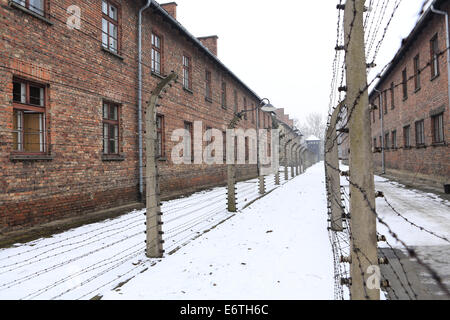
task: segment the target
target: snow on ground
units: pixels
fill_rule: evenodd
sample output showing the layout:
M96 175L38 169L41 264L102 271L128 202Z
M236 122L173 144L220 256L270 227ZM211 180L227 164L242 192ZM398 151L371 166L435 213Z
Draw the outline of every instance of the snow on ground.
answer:
M226 210L226 188L222 187L197 193L188 197L163 203L164 238L166 254L163 260L145 258L144 211L135 211L120 217L81 227L50 237L0 250L0 299L90 299L96 296L111 299L333 299L334 290L332 253L328 237L323 163L318 163L302 175L288 181L283 181L284 173L280 174L283 183L281 187L275 186L274 176L266 177L266 189L273 192L253 203L259 196L257 179L242 182L237 185L239 212L234 216ZM394 207L412 221L446 237L450 235L450 223L448 217L450 203L434 195L407 188L376 176L376 189L382 191ZM448 260L438 261L444 252L448 257L448 243L434 237L409 225L392 211L382 199L377 199L377 210L380 215L402 239L412 246L440 271L448 264ZM379 232L387 236L390 243L396 247L401 248L380 225Z
M439 197L438 195L412 189L408 189L404 186L396 182L388 180L379 176L375 176L375 189L384 193L386 199L396 211L412 222L429 230L439 235L450 238L450 221L449 217L450 209L450 202ZM388 224L401 240L405 241L410 246L430 246L449 245L447 242L414 227L409 224L392 210L383 198L378 198L376 202L376 210L380 217ZM402 247L402 244L396 242L389 233L386 227L378 223L378 232L386 236L389 242L396 247ZM348 194L348 188L349 184L346 178L341 178L341 184L346 187ZM341 166L341 170L348 170L347 166Z
M218 188L198 193L186 198L165 202L162 207L164 224L166 257L162 260L147 259L144 254L145 226L144 211L135 211L121 217L77 228L45 239L41 239L25 244L18 244L12 248L0 250L0 299L90 299L97 295L103 295L123 282L145 271L140 277L151 277L155 270L169 270L173 267L170 262L174 259L185 259L195 253L200 257L215 257L220 251L223 259L227 258L230 266L236 262L240 269L247 270L239 254L231 254L233 248L240 245L237 241L248 244L248 255L253 249L253 267L257 264L270 266L279 272L277 286L288 286L289 275L279 271L285 270L295 274L294 268L307 280L316 276L326 278L323 274L314 272L314 268L304 276L300 262L304 253L307 253L304 259L309 259L307 250L296 251L300 246L299 242L290 243L290 239L295 239L302 225L312 223L302 219L301 213L309 213L313 209L323 214L324 209L314 208L317 203L310 203L312 209L303 206L301 197L298 202L290 203L292 207L278 224L271 222L283 216L283 210L274 210L275 206L286 207L289 203L288 198L280 195L281 190L292 192L291 188L309 188L302 192L315 193L308 186L307 175L288 182L282 180L285 174L281 173L282 183L288 183L267 197L260 200L227 222L197 240L193 240L222 221L233 216L226 209L226 188ZM239 210L258 197L258 179L242 182L237 185ZM266 242L272 243L277 252L271 255L275 265L268 263L266 251L269 247ZM230 229L226 239L218 235L218 242L206 240L217 232ZM276 188L273 175L266 178L266 189L270 191ZM323 197L323 187L316 177L321 174L320 170L315 173L318 196ZM167 293L177 289L165 287L167 295L159 294L157 298L161 300L172 296ZM203 251L192 245L205 246L206 242L216 247ZM272 275L265 267L260 270L272 282ZM320 224L324 224L323 216L310 216ZM231 274L221 274L229 278L240 274L235 270L229 270ZM288 257L292 258L291 267L282 265ZM239 228L241 218L248 215L244 225ZM288 244L273 242L281 238L286 240ZM175 279L175 275L166 274L165 279ZM330 250L322 245L321 250L329 254ZM261 283L265 278L257 278L255 283ZM251 272L253 276L247 275L245 279L249 279L258 273ZM325 243L327 242L326 233L322 229ZM332 288L332 278L326 280ZM226 264L224 259L215 265ZM258 226L266 230L260 234ZM299 238L310 244L310 239ZM279 261L278 254L286 258ZM187 266L188 262L176 264ZM254 284L260 290L264 287ZM222 283L223 293L227 292ZM171 285L176 286L175 282L170 281ZM316 202L325 203L316 198ZM252 224L255 231L250 231ZM155 274L156 278L164 275ZM311 237L313 233L305 233ZM325 257L324 261L332 261ZM238 276L238 282L243 280ZM276 294L271 297L279 298ZM283 232L286 227L288 233ZM292 298L299 298L300 294Z
M334 294L332 254L327 232L325 191L323 181L323 164L317 164L302 175L250 206L225 223L180 250L131 280L119 289L105 293L104 299L280 299L333 299Z

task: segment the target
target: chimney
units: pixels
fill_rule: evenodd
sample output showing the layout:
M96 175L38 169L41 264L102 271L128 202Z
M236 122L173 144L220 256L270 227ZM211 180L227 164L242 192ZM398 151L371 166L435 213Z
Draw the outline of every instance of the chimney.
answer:
M218 36L214 35L215 36L201 37L197 39L205 46L205 47L209 49L210 52L217 56L218 50L217 39L218 41Z
M177 19L177 3L175 2L171 2L167 3L161 4L159 5L165 10L175 19Z

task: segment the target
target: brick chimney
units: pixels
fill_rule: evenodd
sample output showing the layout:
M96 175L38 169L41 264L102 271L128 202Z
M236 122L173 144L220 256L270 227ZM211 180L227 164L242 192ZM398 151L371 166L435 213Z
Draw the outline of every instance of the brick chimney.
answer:
M175 2L171 2L167 3L161 4L159 5L165 10L175 19L177 19L177 3Z
M217 56L218 50L218 43L217 45L218 36L214 35L214 36L202 37L198 38L198 39L205 47L209 49L209 51L213 53L216 57Z

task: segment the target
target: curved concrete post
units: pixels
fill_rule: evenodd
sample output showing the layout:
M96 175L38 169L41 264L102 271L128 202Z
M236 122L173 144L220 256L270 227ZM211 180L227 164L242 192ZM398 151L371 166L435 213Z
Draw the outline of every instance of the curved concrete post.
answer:
M344 213L342 208L340 176L339 167L338 144L336 143L337 139L337 124L342 104L340 104L334 111L330 119L330 122L326 132L325 153L325 163L326 179L328 202L331 218L331 230L340 232L343 231L342 217Z
M291 154L291 164L290 162L291 168L291 177L294 178L295 176L294 166L295 164L295 155L294 153L297 146L297 143L294 143L292 146L290 154Z

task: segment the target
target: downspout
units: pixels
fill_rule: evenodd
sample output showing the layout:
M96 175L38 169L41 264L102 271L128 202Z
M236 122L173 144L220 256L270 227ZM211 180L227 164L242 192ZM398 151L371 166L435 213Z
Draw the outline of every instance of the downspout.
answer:
M145 10L149 8L152 3L152 0L147 0L147 4L139 10L138 23L138 137L139 159L139 190L140 200L142 201L144 198L143 191L144 193L143 178L143 145L142 122L142 15Z
M447 12L435 9L433 4L431 7L431 11L437 14L446 16L445 17L446 31L446 37L447 57L447 64L448 80L447 78L448 87L449 107L448 105L449 111L449 117L450 115L450 43L449 26L449 22L448 13Z
M378 92L380 96L380 104L381 124L381 138L382 158L382 174L384 174L386 173L385 162L385 142L384 123L384 116L383 97L382 92L374 88L374 91Z

